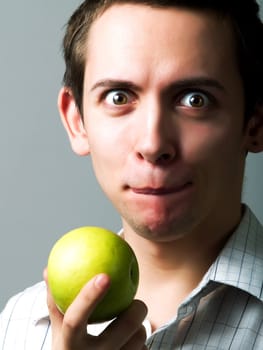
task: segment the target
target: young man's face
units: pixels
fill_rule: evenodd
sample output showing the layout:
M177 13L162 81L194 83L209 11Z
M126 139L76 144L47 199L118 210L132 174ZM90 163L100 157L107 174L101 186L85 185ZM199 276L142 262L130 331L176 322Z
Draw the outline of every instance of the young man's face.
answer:
M210 13L189 11L184 9L157 9L142 5L116 5L108 9L92 26L88 42L83 101L84 129L80 136L73 137L73 148L80 154L90 153L98 181L121 215L126 229L130 227L142 235L155 240L168 241L187 233L208 230L229 230L239 219L241 190L246 149L246 136L244 130L244 99L242 81L238 68L233 37L230 24L215 17ZM78 145L78 138L82 139Z

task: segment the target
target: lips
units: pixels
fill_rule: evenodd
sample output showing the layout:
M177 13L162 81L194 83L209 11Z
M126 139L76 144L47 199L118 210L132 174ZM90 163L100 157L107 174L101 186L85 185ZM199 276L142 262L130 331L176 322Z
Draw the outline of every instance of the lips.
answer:
M147 195L153 195L158 196L171 194L180 192L184 190L188 187L192 185L192 184L193 183L189 182L184 183L184 184L171 187L161 187L157 188L147 187L137 188L131 187L131 189L134 193L138 194Z

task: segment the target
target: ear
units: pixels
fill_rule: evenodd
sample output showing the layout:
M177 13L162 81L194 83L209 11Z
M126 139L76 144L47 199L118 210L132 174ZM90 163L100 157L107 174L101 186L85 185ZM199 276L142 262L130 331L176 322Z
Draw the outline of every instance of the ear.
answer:
M87 134L86 130L85 130L81 114L77 106L73 95L69 88L63 87L60 91L58 97L58 108L60 113L61 119L69 138L73 151L78 155L83 156L89 154L89 146Z
M256 107L256 110L249 120L246 129L246 142L247 150L250 152L257 153L263 151L263 104L261 105Z

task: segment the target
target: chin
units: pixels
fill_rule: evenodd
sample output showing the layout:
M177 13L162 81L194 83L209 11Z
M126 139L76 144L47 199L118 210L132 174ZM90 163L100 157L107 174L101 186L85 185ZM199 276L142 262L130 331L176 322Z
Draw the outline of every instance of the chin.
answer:
M140 236L153 241L170 241L178 239L191 233L198 224L202 215L201 211L201 206L194 205L193 201L187 201L169 205L159 205L128 207L128 206L120 208L121 216L131 229Z
M147 220L135 223L133 219L129 224L137 234L146 239L157 242L164 242L173 241L179 239L183 237L192 231L193 226L193 219L188 217L188 218L175 219L171 220Z

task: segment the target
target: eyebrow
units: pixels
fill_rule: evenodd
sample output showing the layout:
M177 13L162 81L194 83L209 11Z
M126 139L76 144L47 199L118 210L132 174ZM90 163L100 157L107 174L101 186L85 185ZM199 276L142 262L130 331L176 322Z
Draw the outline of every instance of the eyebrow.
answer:
M98 88L101 88L105 87L111 89L117 88L124 89L141 90L137 85L130 81L123 80L105 79L97 82L91 87L90 91L93 91Z
M171 90L184 89L198 87L203 86L215 88L225 93L225 87L217 80L212 78L202 77L195 77L191 78L181 79L170 84L167 88L167 90ZM123 89L131 89L137 91L142 89L137 85L130 81L125 80L113 79L104 79L97 82L91 87L90 91L93 91L98 88L105 88L112 89L116 88Z
M215 88L222 91L225 91L225 87L217 80L213 78L201 77L196 77L192 78L188 78L179 80L171 84L171 86L167 89L180 89L198 87L203 86Z

